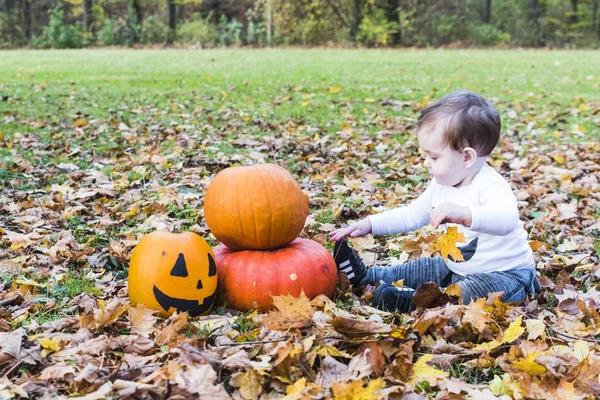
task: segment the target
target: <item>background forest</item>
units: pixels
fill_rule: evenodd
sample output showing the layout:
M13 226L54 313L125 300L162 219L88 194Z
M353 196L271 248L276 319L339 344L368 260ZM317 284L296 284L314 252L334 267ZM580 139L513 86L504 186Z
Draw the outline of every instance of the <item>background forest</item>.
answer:
M600 0L283 0L0 0L0 48L28 47L39 48L80 48L92 46L141 46L172 45L206 47L237 46L288 46L356 45L372 47L419 46L505 46L598 48L600 44Z

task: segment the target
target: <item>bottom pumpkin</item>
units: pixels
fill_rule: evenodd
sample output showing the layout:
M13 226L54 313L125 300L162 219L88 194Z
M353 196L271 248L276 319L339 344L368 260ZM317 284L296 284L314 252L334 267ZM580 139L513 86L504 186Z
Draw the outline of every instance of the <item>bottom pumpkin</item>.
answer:
M272 296L285 295L291 295L297 297L304 291L305 295L310 298L323 294L331 298L335 293L337 282L337 269L333 257L322 245L312 240L298 238L285 247L273 250L250 250L234 251L221 244L213 249L217 266L219 281L219 287L225 298L232 307L244 311L255 309L261 312L267 311L273 307Z

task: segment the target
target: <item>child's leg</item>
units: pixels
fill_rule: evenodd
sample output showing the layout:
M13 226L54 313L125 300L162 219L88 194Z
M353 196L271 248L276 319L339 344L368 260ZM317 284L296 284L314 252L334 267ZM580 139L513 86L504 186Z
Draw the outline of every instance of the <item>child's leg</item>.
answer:
M448 268L443 258L439 257L427 257L417 259L406 263L389 267L383 267L375 266L367 270L365 277L361 281L359 286L378 283L382 281L389 284L396 281L402 280L405 287L416 288L422 284L428 282L435 282L439 287L446 286L450 283L450 276L451 272Z
M472 300L476 300L480 298L486 298L490 293L497 292L504 292L503 302L523 302L526 298L528 294L532 294L532 288L537 280L534 270L518 270L514 271L482 273L471 274L464 276L454 275L452 281L460 285L462 293L463 303L468 304Z
M375 289L373 300L373 304L378 308L390 311L407 312L415 308L412 299L416 288L425 283L430 282L434 282L440 287L444 287L450 284L452 274L442 257L436 257L434 258L422 258L396 266L388 267L374 267L368 270L366 275L361 283L368 284L373 284L381 281L385 282ZM403 280L404 287L399 288L391 284L393 281Z

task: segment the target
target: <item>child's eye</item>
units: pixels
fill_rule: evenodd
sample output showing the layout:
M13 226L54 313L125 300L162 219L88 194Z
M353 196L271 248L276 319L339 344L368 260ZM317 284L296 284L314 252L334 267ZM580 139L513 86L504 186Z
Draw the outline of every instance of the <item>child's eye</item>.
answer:
M431 158L430 156L431 160L435 161L436 160L439 158L436 156L431 156Z

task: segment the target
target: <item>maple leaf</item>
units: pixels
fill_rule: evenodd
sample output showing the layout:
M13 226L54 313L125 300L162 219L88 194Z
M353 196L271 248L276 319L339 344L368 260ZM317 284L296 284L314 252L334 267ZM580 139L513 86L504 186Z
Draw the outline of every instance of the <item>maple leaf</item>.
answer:
M274 305L278 310L272 311L262 317L260 321L265 325L271 329L278 330L287 330L291 328L298 328L309 325L312 321L312 317L316 310L311 305L310 301L302 291L299 297L295 297L291 295L272 296Z
M486 323L491 320L490 314L484 311L485 302L485 298L481 298L467 305L463 319L463 323L469 323L476 329L481 333L487 327Z
M456 226L450 226L445 234L440 235L438 239L430 244L430 252L433 253L438 252L446 261L450 255L455 262L464 261L464 257L460 251L456 246L457 241L465 244L466 240L463 233L459 233Z

